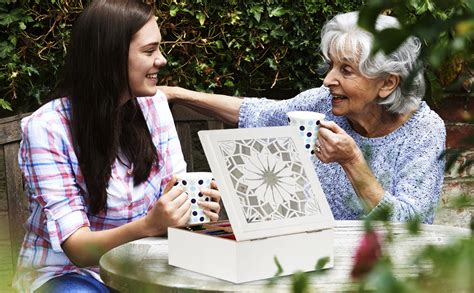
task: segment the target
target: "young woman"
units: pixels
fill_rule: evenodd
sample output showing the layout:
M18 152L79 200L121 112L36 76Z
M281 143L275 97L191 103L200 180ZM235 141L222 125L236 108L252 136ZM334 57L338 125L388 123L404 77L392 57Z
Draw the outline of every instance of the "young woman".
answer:
M184 225L189 217L191 209L186 193L180 188L171 188L175 181L173 174L184 172L186 166L166 98L156 87L158 70L167 63L160 51L161 35L151 7L137 0L95 0L82 13L74 25L63 78L59 88L59 96L22 121L23 140L20 147L19 161L30 196L30 216L27 222L27 231L21 251L14 285L18 291L52 292L107 292L108 288L100 280L97 265L101 255L119 245L142 237L165 235L168 227ZM203 190L214 201L201 203L211 220L216 221L218 217L220 196L216 190Z

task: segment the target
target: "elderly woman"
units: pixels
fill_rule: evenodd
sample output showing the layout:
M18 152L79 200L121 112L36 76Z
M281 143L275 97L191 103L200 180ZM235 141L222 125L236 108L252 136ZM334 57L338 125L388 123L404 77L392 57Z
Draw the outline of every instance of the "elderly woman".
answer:
M261 127L287 125L287 112L298 110L319 112L326 115L326 121L321 121L316 152L315 168L335 218L341 220L359 219L382 208L390 207L392 221L405 221L416 218L425 223L432 223L435 209L439 199L443 180L444 162L440 157L445 147L445 129L443 121L422 100L425 88L422 71L417 72L409 86L404 84L415 67L420 49L420 41L413 37L409 38L395 51L388 55L379 53L372 57L373 35L357 26L358 12L351 12L336 16L323 27L321 41L321 49L330 66L322 87L308 90L289 100L278 101L250 98L241 99L227 96L198 93L175 87L163 88L170 101L192 106L229 123L238 123L239 127ZM399 26L396 18L380 15L377 20L376 28L380 30Z

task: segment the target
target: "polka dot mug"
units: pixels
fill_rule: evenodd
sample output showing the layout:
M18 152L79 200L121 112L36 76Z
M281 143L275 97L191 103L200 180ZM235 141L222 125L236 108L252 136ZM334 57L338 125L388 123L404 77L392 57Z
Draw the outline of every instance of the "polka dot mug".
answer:
M176 174L177 180L174 186L179 186L184 189L185 192L188 193L191 204L191 215L188 221L188 224L197 224L206 223L210 221L209 217L203 213L203 209L196 203L199 201L211 201L210 197L206 196L201 193L201 189L205 188L210 189L211 181L213 180L213 176L211 172L189 172L189 173Z
M319 120L325 120L325 115L320 113L307 111L293 111L287 113L289 125L296 127L304 142L304 147L309 155L311 160L316 160L315 153L315 145L317 138L317 134L320 126L316 122Z

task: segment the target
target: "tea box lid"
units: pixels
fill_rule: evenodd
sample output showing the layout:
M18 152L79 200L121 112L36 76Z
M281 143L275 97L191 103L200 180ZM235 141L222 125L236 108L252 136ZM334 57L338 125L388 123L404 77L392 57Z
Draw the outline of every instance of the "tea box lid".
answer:
M234 232L237 241L249 240L305 232L313 232L334 227L334 219L313 165L304 148L304 143L298 132L291 126L278 127L214 130L206 130L198 132L206 157L221 194L222 200Z

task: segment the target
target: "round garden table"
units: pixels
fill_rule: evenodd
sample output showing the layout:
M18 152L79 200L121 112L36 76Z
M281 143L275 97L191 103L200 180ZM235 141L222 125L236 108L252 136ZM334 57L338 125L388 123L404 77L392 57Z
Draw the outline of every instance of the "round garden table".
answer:
M100 260L101 274L102 279L108 286L121 292L171 292L188 291L211 292L291 292L291 286L292 276L287 276L239 284L233 283L168 265L168 242L166 238L152 237L131 242L118 247L106 253ZM354 255L364 231L363 221L336 221L334 245L334 268L316 272L306 272L310 285L311 291L328 292L337 292L357 289L356 285L352 280L350 274L352 268ZM395 275L401 277L415 274L415 268L412 264L413 258L426 244L439 245L444 245L460 237L467 237L471 234L469 229L438 225L421 225L421 232L417 235L410 235L404 223L392 223L393 243L384 246L384 250L391 255L394 266ZM375 229L383 235L387 232L383 225L375 225Z

